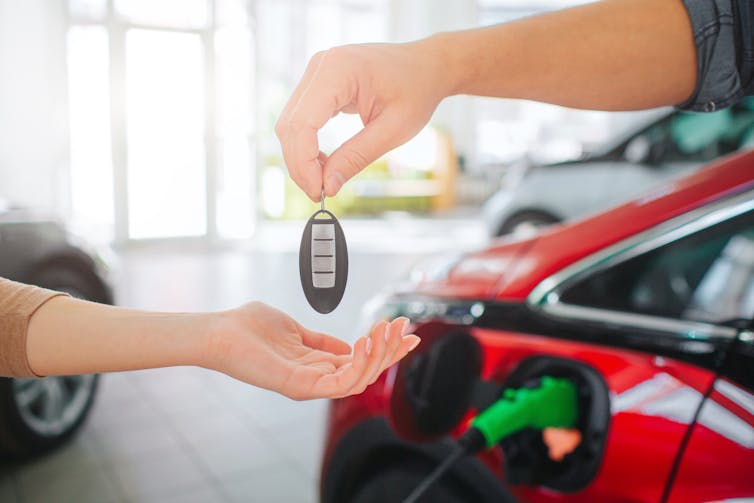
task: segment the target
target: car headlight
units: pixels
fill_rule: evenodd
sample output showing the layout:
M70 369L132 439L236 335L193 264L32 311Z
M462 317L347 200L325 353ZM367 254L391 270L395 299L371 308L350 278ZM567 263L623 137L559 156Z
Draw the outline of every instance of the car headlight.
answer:
M375 323L382 320L390 320L400 316L404 316L410 319L413 324L423 323L430 321L440 321L451 324L462 325L472 325L485 314L486 306L484 302L478 300L450 299L423 296L399 294L400 295L380 295L374 297L365 305L362 318L363 327L361 333L367 330Z

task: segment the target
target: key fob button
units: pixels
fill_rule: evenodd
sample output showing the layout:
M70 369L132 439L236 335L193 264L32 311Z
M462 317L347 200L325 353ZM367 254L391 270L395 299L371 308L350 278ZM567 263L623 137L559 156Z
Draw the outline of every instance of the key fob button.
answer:
M342 299L347 281L348 267L347 247L342 229L336 217L330 212L326 210L320 210L313 214L308 221L303 233L299 255L299 263L301 282L307 300L316 311L325 314L335 309Z

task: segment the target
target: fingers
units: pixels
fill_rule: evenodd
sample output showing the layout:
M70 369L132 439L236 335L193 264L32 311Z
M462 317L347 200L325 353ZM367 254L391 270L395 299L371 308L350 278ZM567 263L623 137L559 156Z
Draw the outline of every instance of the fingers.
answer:
M349 66L345 66L338 62L341 58L333 58L330 54L341 49L336 48L317 56L317 61L312 60L301 83L289 102L276 126L276 132L280 141L284 157L290 176L313 201L319 201L322 187L322 169L318 158L320 153L317 135L318 130L334 115L354 100L357 86L353 84L353 79L348 76ZM328 65L325 61L335 59L335 62Z
M304 92L308 87L313 77L324 59L325 52L321 51L313 55L308 63L303 75L290 98L287 102L280 116L276 125L276 129L287 123L290 119L291 111L297 107Z
M351 353L351 346L345 342L335 337L322 333L314 332L304 328L302 331L302 339L304 344L309 347L314 349L332 353L336 355L347 355Z
M369 383L370 384L374 383L384 369L389 367L402 343L403 335L407 330L410 322L408 318L400 317L389 324L386 335L385 336L387 341L385 354L381 363L380 364L380 371L375 375L373 377Z
M382 322L375 325L370 333L371 346L365 367L361 369L361 376L351 388L344 390L340 396L362 393L367 386L375 382L384 370L402 358L419 343L419 338L413 335L403 337L403 333L407 330L410 321L406 318L400 318L390 323Z
M379 322L372 329L368 338L359 338L354 345L353 355L337 355L331 356L326 359L336 365L334 372L320 376L312 387L310 394L311 398L323 397L338 398L363 392L368 385L374 383L384 370L398 361L419 344L420 340L416 335L403 335L410 323L407 318L399 318L391 323Z
M403 359L407 354L415 349L420 344L421 340L419 337L413 334L409 334L402 337L401 344L393 356L392 360L385 366L388 368L395 364L399 361Z
M325 192L328 197L335 196L343 184L380 157L407 140L409 135L403 135L400 112L393 110L388 110L366 123L363 129L332 153L324 164L324 182Z
M328 375L321 376L314 385L311 391L312 397L328 397L335 398L345 396L354 388L359 381L367 366L367 338L363 337L356 341L353 348L353 356L350 362L342 363L337 371Z
M318 396L328 396L332 398L338 398L357 393L361 393L372 380L373 376L378 375L381 371L381 364L384 358L387 344L386 335L389 324L384 320L374 325L369 336L358 339L354 345L353 360L350 364L346 363L340 369L330 376L323 376L316 384L316 389L312 391L317 394L324 393Z
M367 348L368 356L367 364L359 380L349 392L361 393L379 374L382 370L381 366L386 353L387 343L386 336L389 330L390 324L384 320L374 325L370 333L369 338L370 343Z

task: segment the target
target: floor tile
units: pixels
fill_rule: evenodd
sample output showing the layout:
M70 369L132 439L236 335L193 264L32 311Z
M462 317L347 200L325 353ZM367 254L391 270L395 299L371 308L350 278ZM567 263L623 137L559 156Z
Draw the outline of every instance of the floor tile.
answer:
M25 479L29 482L22 482L21 489L23 501L32 502L79 503L113 503L123 501L120 491L100 467L88 472L76 474L59 474L39 480Z
M14 483L10 475L11 474L0 474L0 502L6 503L16 503L19 501L16 496L16 492L14 487Z
M221 489L235 503L314 503L317 498L314 484L310 481L301 478L300 474L294 469L287 465L271 465L262 470L257 471L238 479L232 479L221 482Z
M152 455L144 456L140 459L128 460L119 460L107 469L113 474L119 486L130 500L139 501L145 500L150 501L165 496L171 496L177 494L188 493L208 487L212 485L188 454L181 452L174 452L160 453L156 452Z
M74 474L87 473L101 464L90 436L85 431L74 437L71 441L52 452L21 464L17 468L17 476L22 480L42 480L46 477L56 476L58 474Z
M200 437L191 440L190 447L199 463L217 480L243 476L256 470L263 469L271 465L281 464L289 461L281 453L277 446L271 443L261 435L253 436L248 434L244 436L223 435Z
M220 489L213 486L207 486L199 488L186 492L179 492L169 495L163 495L152 497L143 495L137 500L129 501L129 503L224 503L229 501L225 495Z
M146 399L142 396L132 397L117 397L113 396L108 399L110 402L108 406L99 407L96 403L92 410L89 420L90 425L95 429L108 429L115 428L119 429L128 428L140 428L152 425L159 421L161 412L157 409ZM120 402L115 405L116 400ZM116 393L110 393L112 396ZM103 389L103 393L107 391Z
M321 460L324 444L324 432L303 428L281 435L277 432L271 440L277 447L281 455L287 459L291 460L293 464L300 468L301 472L312 480L316 480L319 476Z
M229 438L251 436L254 431L255 425L232 411L225 409L221 409L213 411L207 411L197 414L184 414L170 418L170 424L182 438L188 440L195 438L225 436Z
M181 448L179 438L169 426L165 425L163 421L157 420L156 424L138 428L116 427L97 430L92 434L98 450L98 454L101 458L113 461L124 459L129 459L133 460L169 451L180 452Z

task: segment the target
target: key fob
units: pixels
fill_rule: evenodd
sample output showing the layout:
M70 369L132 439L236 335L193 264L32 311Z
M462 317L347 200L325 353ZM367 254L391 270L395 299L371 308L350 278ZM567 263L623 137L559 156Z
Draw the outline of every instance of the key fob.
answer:
M323 314L331 312L339 305L345 290L348 272L348 259L347 248L344 233L336 217L329 211L322 209L314 213L307 222L302 238L299 255L300 278L306 299L315 310Z

